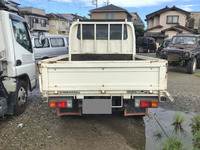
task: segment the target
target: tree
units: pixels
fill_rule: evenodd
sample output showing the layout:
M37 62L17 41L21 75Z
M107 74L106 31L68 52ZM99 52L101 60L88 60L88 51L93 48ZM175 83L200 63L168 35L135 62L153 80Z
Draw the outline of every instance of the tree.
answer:
M134 23L135 31L136 38L139 37L144 36L144 28L141 26L135 25Z

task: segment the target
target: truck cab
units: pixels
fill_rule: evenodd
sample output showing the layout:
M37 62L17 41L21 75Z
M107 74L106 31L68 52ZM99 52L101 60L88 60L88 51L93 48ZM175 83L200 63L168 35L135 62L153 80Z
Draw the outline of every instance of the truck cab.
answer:
M14 14L11 9L2 1L0 1L0 94L0 116L4 116L6 114L12 114L19 115L24 111L26 107L28 94L28 90L33 90L36 85L35 62L35 58L31 41L30 35L26 21L15 12Z

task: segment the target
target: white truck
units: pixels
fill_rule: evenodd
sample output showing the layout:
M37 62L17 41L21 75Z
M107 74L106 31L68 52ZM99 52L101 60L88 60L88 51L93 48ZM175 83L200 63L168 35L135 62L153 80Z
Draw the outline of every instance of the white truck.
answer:
M24 19L17 14L17 10L17 9L9 7L4 1L0 0L0 117L6 114L15 115L19 115L25 110L27 103L28 90L32 90L36 86L35 61L35 57L33 52L33 48L31 42L30 34L28 30L28 26ZM11 13L12 9L16 13Z
M117 20L113 21L103 20L94 20L80 21L78 21L73 23L70 29L69 42L69 55L62 56L40 61L39 64L40 71L39 78L40 90L44 98L48 101L49 107L53 108L57 108L57 115L71 115L94 114L111 114L113 109L118 109L124 111L124 116L140 115L144 115L148 112L148 108L157 108L160 102L164 102L168 99L173 101L173 99L166 90L167 90L167 61L159 59L136 55L135 34L134 28L132 23L125 20Z

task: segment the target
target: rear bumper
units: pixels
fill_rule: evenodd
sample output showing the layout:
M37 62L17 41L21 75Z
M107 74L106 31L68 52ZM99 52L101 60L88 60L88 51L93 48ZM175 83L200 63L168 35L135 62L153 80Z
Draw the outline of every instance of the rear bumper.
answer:
M148 108L155 108L151 106L144 106L146 107L138 106L136 105L136 101L140 100L143 101L157 101L158 106L160 102L163 102L169 99L173 101L172 97L170 96L168 92L166 92L164 96L164 94L159 97L160 96L153 96L133 97L130 99L124 99L124 98L120 96L112 97L87 97L84 99L75 99L72 97L50 97L49 99L49 103L54 102L64 101L68 101L72 100L73 101L69 103L73 105L69 107L68 108L67 104L62 108L57 108L57 114L58 116L69 115L77 115L81 116L83 114L112 114L113 110L116 109L123 110L124 112L124 116L142 115L146 115L148 112ZM156 108L159 106L155 107Z

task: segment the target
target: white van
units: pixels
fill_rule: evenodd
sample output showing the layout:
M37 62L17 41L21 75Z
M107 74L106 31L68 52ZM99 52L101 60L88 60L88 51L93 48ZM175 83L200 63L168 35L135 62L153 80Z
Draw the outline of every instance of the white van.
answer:
M46 40L44 46L40 45L38 41L38 37L36 37L34 36L32 40L34 46L35 54L36 61L45 59L68 54L68 36L66 35L55 35L47 34L46 36Z

